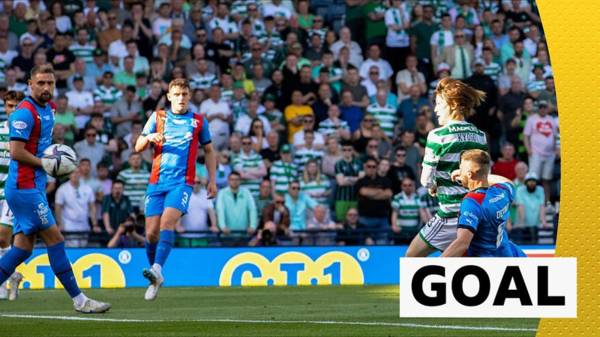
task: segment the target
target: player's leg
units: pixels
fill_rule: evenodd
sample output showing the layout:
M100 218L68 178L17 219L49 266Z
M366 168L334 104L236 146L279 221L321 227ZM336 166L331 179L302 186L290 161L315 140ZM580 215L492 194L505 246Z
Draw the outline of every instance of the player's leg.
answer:
M431 218L423 227L419 232L413 239L410 244L405 255L407 257L425 257L438 250L431 242L431 241L435 236L441 229L445 222L441 218L436 215Z
M187 213L190 198L192 191L192 187L187 185L183 185L171 190L166 194L164 206L165 208L160 220L160 237L157 249L156 260L154 265L161 268L163 267L174 244L175 240L175 227L181 216Z
M13 247L4 254L0 260L0 283L3 283L9 280L11 287L11 292L9 295L9 299L16 299L18 286L22 278L14 279L10 282L10 278L15 274L15 268L31 256L35 238L35 236L28 236L18 232L15 236ZM18 272L16 276L21 276Z
M145 246L147 258L150 266L152 266L155 261L156 251L159 239L160 229L160 215L155 216L150 216L146 217L145 222L145 229L146 237Z
M0 219L0 258L8 252L11 248L11 243L13 232L13 223L14 217L5 199L2 204ZM23 278L22 274L15 271L9 278L9 280L3 283L0 287L0 299L8 299L12 301L16 300L18 298L19 286ZM7 285L10 286L10 291L7 290Z
M143 275L150 283L145 293L144 298L147 300L154 300L163 281L164 280L160 271L154 269L155 261L160 238L160 226L161 216L164 210L165 192L157 191L153 187L149 187L146 196L144 213L146 217L145 225L146 229L146 244L145 242L146 253L150 267L149 269L143 269Z
M10 249L10 243L12 235L12 228L7 226L0 223L0 260ZM4 300L8 299L8 291L7 286L8 282L5 282L0 285L0 300Z
M56 225L49 226L38 233L46 245L48 256L52 270L63 286L73 301L75 310L84 313L100 313L105 312L111 308L110 304L97 301L90 299L81 291L77 283L70 263L67 257L65 249L64 239Z
M145 217L145 230L146 236L145 247L148 260L150 267L154 264L159 237L160 229L160 218L164 208L165 193L155 191L149 187L146 194L145 201L145 207L144 211Z
M165 194L164 201L164 209L160 218L160 229L159 240L156 252L156 257L154 263L150 269L144 271L144 275L151 283L146 292L145 297L146 300L152 300L156 298L158 290L164 281L162 273L162 269L166 262L175 241L175 227L180 218L187 210L192 190L190 186L185 185L170 190Z

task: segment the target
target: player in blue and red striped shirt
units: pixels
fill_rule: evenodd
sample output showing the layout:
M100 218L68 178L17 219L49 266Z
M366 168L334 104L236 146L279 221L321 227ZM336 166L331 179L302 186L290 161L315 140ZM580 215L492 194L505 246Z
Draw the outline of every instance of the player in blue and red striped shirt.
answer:
M51 65L43 65L32 68L29 84L31 95L20 102L16 109L9 117L10 152L11 158L8 177L5 187L5 194L8 205L14 215L14 239L13 248L0 259L0 284L13 274L17 266L30 257L38 234L46 245L49 260L52 270L73 300L75 311L88 313L100 313L110 309L110 304L89 299L83 294L78 286L64 248L64 239L57 226L46 197L46 173L42 167L54 167L56 163L47 163L47 161L57 161L53 158L43 158L43 151L51 145L55 106L51 101L55 86L55 74Z
M457 237L443 253L442 256L501 257L526 257L521 249L509 240L505 227L510 215L510 207L515 195L514 188L510 180L501 176L488 174L490 167L490 157L487 152L480 150L468 150L461 154L460 168L451 174L452 180L458 182L469 190L462 201L459 215Z
M167 97L171 104L171 110L158 110L151 115L135 145L135 151L142 152L152 143L154 150L153 164L145 201L146 231L146 251L151 268L144 271L144 276L151 282L145 294L145 300L152 300L156 298L158 290L164 281L162 270L175 240L175 226L180 217L186 213L196 176L196 163L198 147L203 146L209 179L207 190L209 199L215 197L217 191L215 174L216 170L216 158L211 141L208 122L205 116L193 113L188 108L191 95L189 85L185 79L177 79L170 82Z

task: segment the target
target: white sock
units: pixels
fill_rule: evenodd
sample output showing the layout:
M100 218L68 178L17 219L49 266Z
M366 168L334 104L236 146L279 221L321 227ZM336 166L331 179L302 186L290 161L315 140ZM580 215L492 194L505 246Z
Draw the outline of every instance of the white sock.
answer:
M162 266L156 263L154 263L152 267L152 269L153 269L160 274L162 274Z
M88 298L87 297L82 291L80 294L72 298L72 299L76 306L82 306Z

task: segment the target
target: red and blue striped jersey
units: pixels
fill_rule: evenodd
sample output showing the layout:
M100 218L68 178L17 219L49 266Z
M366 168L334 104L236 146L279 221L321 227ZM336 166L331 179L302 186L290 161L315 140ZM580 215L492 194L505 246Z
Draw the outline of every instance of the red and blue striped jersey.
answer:
M20 102L16 109L9 117L9 135L11 141L20 141L25 142L25 149L37 157L43 157L43 151L52 144L52 132L54 124L54 112L56 108L54 102L49 102L43 107L30 97L26 97L23 101ZM9 172L6 184L6 189L37 189L45 192L47 177L46 172L40 167L34 167L11 159L9 167Z
M141 135L147 135L153 133L159 133L163 135L163 143L154 145L154 153L152 169L149 181L151 185L159 184L165 186L184 184L193 185L195 181L197 151L200 144L204 145L212 142L207 119L203 116L189 111L184 114L176 114L171 111L159 110L151 115L144 128Z

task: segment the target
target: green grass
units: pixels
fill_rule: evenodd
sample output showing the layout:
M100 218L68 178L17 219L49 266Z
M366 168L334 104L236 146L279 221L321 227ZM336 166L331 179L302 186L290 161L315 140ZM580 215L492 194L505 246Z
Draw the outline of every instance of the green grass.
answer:
M475 336L535 336L535 331L489 331L458 329L432 328L431 325L440 325L537 329L538 319L399 319L398 287L394 286L358 287L296 287L248 288L163 288L155 302L144 302L143 297L145 289L87 290L88 296L113 303L113 309L104 315L85 315L75 313L65 292L61 290L21 291L21 295L17 302L0 301L0 336L236 336ZM85 319L100 319L100 321L76 321L45 318L12 318L4 316L8 314L46 316L58 316L79 317ZM374 325L357 325L336 323L324 324L297 321L366 322ZM143 320L143 322L110 322L103 319L124 319ZM270 322L219 322L214 320L257 320ZM392 326L380 324L381 322L396 324ZM428 325L417 327L404 324ZM275 323L271 321L287 321L282 323Z

